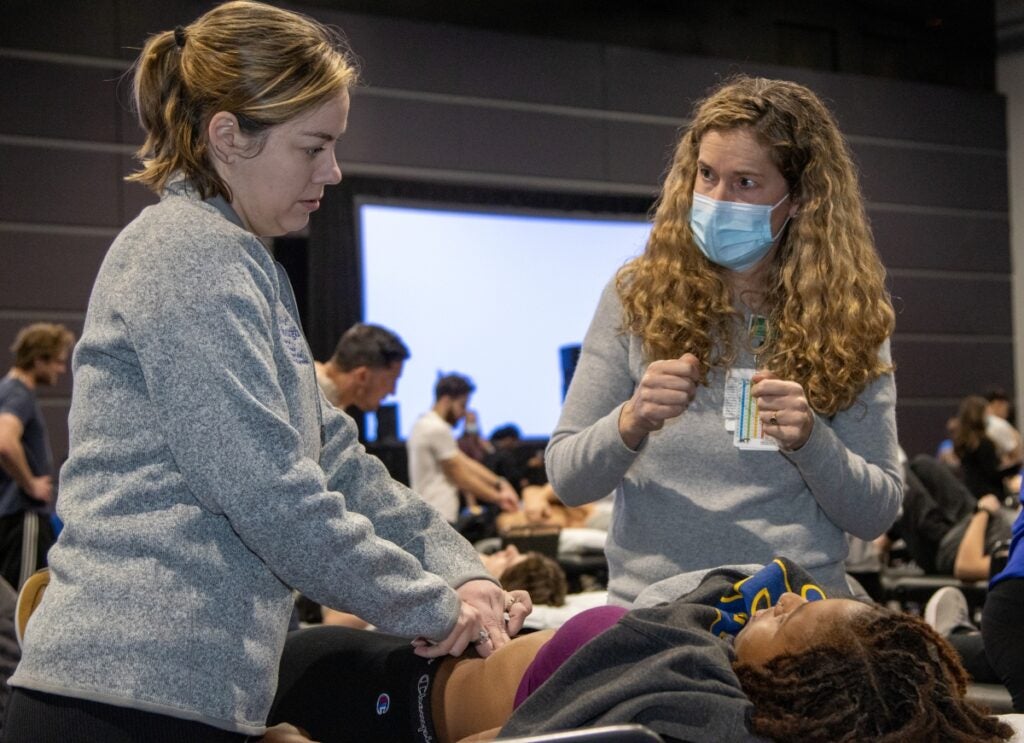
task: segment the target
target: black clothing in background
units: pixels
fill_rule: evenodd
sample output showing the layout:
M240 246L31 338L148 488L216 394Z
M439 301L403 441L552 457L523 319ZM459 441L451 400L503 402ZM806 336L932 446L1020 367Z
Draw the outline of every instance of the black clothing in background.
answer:
M987 437L983 437L978 447L960 457L963 480L968 490L977 498L987 494L993 494L1002 501L1005 495L1005 489L1003 479L1019 470L1019 465L1007 468L1000 468L1000 461L993 442Z

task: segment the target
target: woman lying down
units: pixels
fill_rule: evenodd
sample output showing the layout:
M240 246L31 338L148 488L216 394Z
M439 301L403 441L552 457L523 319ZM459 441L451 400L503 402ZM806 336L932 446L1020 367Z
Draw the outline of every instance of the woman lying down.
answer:
M965 699L967 677L949 644L916 617L846 598L827 598L802 568L782 557L768 564L684 574L650 587L632 611L605 605L579 614L559 629L519 636L486 659L467 657L431 661L416 657L407 639L336 627L309 628L290 635L282 659L279 689L269 723L292 722L320 741L439 741L482 740L629 722L643 723L669 741L747 741L760 739L814 741L1004 741L1013 730Z

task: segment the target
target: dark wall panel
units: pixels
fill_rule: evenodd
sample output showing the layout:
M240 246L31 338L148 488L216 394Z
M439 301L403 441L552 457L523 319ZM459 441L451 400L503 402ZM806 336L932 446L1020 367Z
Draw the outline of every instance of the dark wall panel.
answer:
M56 476L59 472L59 468L67 457L69 446L68 423L68 414L70 407L70 398L65 398L58 400L43 400L41 406L43 417L46 423L55 465L58 471L55 472L54 485L58 485Z
M924 452L933 453L936 445L943 438L947 417L956 414L960 399L969 394L982 394L993 386L1013 391L1013 344L1008 340L1004 342L965 341L959 342L936 340L920 341L903 339L897 335L893 343L898 400L897 417L899 441L909 454Z
M898 395L902 398L931 398L958 399L970 394L982 394L988 387L1002 387L1008 390L1013 389L1013 344L1009 341L968 341L962 342L935 340L924 341L904 339L897 335L892 344L896 373Z
M338 150L343 170L346 162L382 163L423 168L451 169L492 174L501 173L576 179L604 179L605 123L590 119L580 120L554 114L540 114L463 105L454 106L422 101L405 101L358 94L353 101L348 130Z
M862 190L867 198L874 201L916 206L941 207L1005 212L1008 208L1007 167L1005 153L993 155L952 151L906 148L855 143L853 147L855 159L860 169Z
M0 231L0 265L7 276L18 278L14 281L4 281L4 289L0 294L0 309L80 311L86 306L93 281L113 237L82 236L28 232Z
M703 97L710 88L738 73L794 80L811 87L826 103L836 116L846 135L881 138L949 145L1001 149L1006 147L1005 104L1002 97L985 92L850 75L831 75L804 69L749 64L731 60L681 57L623 47L608 47L605 51L608 84L607 107L616 110L682 118L690 116L693 102Z
M928 143L1003 150L1006 146L1005 103L1003 97L986 91L923 84L855 75L829 75L824 73L802 70L794 78L815 90L832 109L846 134Z
M897 426L900 442L909 458L921 453L934 455L940 442L946 438L946 421L957 412L957 405L953 403L936 402L931 404L897 405Z
M896 331L902 333L959 334L1012 337L1012 299L1009 279L975 279L969 276L943 278L900 276L890 276L890 289L897 314Z
M134 60L148 37L152 34L172 29L178 25L187 25L211 7L220 3L213 0L175 0L156 2L140 2L136 0L113 0L116 6L116 17L118 23L114 24L115 46L112 55L128 61Z
M613 121L607 123L608 176L610 180L641 185L649 185L652 194L656 193L671 163L675 145L679 135L678 126Z
M120 157L120 170L119 189L121 204L120 220L121 224L126 224L135 218L144 207L157 202L158 198L149 188L141 184L125 181L124 177L138 170L139 164L133 157L126 155Z
M877 247L886 266L891 269L900 268L981 272L1009 273L1011 269L1009 249L1009 223L1006 214L995 214L991 217L978 215L920 213L874 209L869 207L868 212Z
M0 220L48 224L100 226L117 226L121 224L119 193L120 161L116 154L29 146L0 145L0 194Z
M603 108L603 60L600 45L560 41L439 25L430 25L400 19L375 17L317 10L317 16L342 28L361 63L364 79L369 85L412 91L493 99L500 90L499 98L523 102L587 108Z
M108 81L117 72L93 68L75 68L67 65L0 57L0 76L5 82L0 88L0 132L17 135L102 142L112 142L117 140L116 115L114 104L114 84Z
M133 151L142 145L145 139L144 132L140 125L133 109L134 103L132 102L130 90L123 85L117 92L117 105L119 120L119 143L130 145Z
M738 63L722 60L686 58L621 47L608 47L605 52L607 84L606 105L610 110L667 117L682 121L690 115L693 102L702 97L709 88L725 77L740 71Z
M115 0L92 0L85 2L78 0L53 0L49 2L35 2L31 0L8 0L3 7L4 22L0 24L0 46L18 49L57 51L62 53L101 57L114 57L116 52L117 13Z

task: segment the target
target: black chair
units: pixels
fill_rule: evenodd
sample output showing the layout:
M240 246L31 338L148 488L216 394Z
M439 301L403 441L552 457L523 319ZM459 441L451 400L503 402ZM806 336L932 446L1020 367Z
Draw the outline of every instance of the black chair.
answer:
M961 590L967 599L972 618L979 612L984 603L987 592L987 581L963 582L951 576L924 574L918 571L887 569L881 573L881 584L884 600L895 602L904 610L920 615L927 601L939 588L952 586Z
M512 528L500 534L503 548L514 544L521 553L535 551L552 559L558 559L559 538L561 529L556 526L527 525Z
M989 709L992 714L1009 714L1014 712L1012 698L1006 687L999 684L993 684L969 682L966 694L967 699L980 703Z

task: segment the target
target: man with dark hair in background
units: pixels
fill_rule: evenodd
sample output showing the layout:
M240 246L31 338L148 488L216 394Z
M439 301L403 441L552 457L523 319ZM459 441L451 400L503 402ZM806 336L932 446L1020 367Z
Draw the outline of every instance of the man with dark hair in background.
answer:
M377 411L383 399L394 393L405 362L410 356L409 350L397 334L379 325L357 323L347 330L339 340L334 353L327 362L315 364L317 380L325 396L334 406L350 413L359 426L360 438L363 439L363 413Z
M14 588L18 588L36 570L46 564L46 554L56 538L48 515L52 512L54 464L46 427L35 393L38 385L53 386L67 369L68 356L76 338L64 325L37 323L21 329L11 347L15 357L14 365L0 383L0 573Z
M503 511L510 512L518 510L519 504L516 492L508 482L460 450L455 439L453 428L466 414L470 395L475 389L471 381L463 375L451 373L440 376L435 386L435 403L432 409L423 414L414 425L407 444L411 488L444 515L449 522L456 523L459 515L458 490L482 501L495 504Z

